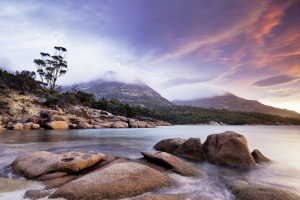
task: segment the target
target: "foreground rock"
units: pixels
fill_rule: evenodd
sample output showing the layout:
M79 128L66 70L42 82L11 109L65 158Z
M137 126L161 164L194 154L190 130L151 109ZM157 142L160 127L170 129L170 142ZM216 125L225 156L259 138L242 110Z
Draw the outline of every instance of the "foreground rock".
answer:
M28 179L34 179L39 177L41 179L48 179L68 175L66 174L77 172L81 170L91 166L100 161L106 155L104 154L91 151L82 152L70 151L56 154L44 151L38 151L36 152L31 152L25 153L17 157L11 165L13 173L20 176L24 175Z
M30 190L26 191L23 197L25 198L34 199L34 200L36 199L40 199L45 197L51 194L52 191L44 190Z
M231 183L230 181L229 186L232 192L238 200L246 200L244 199L251 200L299 200L300 196L297 195L288 191L277 188L272 187L255 183L249 183L244 181L238 180L232 182Z
M272 161L263 155L258 149L254 149L252 153L251 153L253 157L254 158L256 163L261 164L270 164Z
M222 164L237 167L244 167L255 166L257 165L248 147L247 141L244 136L231 131L226 131L228 132L217 134L213 134L209 135L203 145L203 149L206 157L209 162L217 164Z
M159 172L144 165L129 162L127 163L122 163L114 164L102 170L90 173L80 178L70 182L66 184L60 188L54 193L49 198L56 198L60 197L73 200L82 199L117 199L135 196L144 193L148 192L152 190L164 187L169 187L175 185L175 181Z
M202 161L206 159L202 147L200 138L189 138L189 139L180 145L178 147L174 152L174 155L179 156L185 158L191 159L198 160Z
M146 152L144 151L140 153L148 160L156 164L160 165L169 169L174 172L184 176L191 176L199 178L205 178L207 175L203 172L194 167L191 166L185 163L176 157L172 155L165 152Z
M182 144L186 141L186 139L178 138L168 138L170 139L166 139L159 141L161 142L156 143L153 148L159 151L163 151L168 153L173 154L176 149Z

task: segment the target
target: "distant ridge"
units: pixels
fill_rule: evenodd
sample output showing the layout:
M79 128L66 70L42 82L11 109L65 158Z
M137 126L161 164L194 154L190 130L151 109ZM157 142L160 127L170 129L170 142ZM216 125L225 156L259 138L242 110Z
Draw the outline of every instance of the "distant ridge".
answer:
M300 118L300 114L294 111L283 109L281 109L270 106L265 105L257 101L251 100L247 100L236 96L230 93L227 93L227 94L210 98L205 98L201 99L191 100L182 101L178 100L172 101L174 104L179 105L185 105L198 107L209 108L222 109L235 111L256 112L269 114L282 116L283 117L287 117Z
M103 77L103 78L93 81L87 83L83 83L77 84L78 90L94 94L96 99L102 99L103 97L107 99L116 98L120 100L121 102L130 104L131 105L141 105L142 107L155 108L163 106L170 106L175 105L164 98L157 92L151 88L139 79L135 80L135 84L131 84L125 83L119 81L118 74L114 72L107 72ZM72 87L70 86L63 87L63 91L71 91Z

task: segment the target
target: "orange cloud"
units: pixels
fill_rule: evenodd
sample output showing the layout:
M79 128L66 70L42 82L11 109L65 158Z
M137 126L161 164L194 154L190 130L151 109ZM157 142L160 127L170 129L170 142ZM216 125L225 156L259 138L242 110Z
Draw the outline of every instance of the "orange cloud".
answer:
M255 25L255 27L254 32L252 37L256 39L257 39L258 43L260 44L264 44L263 36L270 34L272 28L280 24L281 20L280 20L285 11L287 7L289 7L292 2L293 1L283 1L285 2L281 5L270 4L268 8L261 17L260 17Z

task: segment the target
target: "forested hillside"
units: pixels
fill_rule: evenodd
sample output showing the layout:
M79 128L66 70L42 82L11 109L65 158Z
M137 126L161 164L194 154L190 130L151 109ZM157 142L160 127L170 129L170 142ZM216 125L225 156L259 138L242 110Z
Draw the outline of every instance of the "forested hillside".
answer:
M175 124L205 124L213 121L225 123L231 125L259 124L268 125L288 125L292 124L296 125L300 125L300 119L292 118L286 118L275 115L253 112L231 111L226 110L222 110L211 108L203 108L188 106L172 106L170 107L160 108L159 111L162 116L162 120Z

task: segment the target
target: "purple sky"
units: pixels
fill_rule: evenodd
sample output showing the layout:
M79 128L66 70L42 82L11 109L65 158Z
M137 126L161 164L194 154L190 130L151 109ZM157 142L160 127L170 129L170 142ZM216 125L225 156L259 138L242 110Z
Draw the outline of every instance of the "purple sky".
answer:
M60 78L59 84L70 84L84 82L99 78L107 71L115 71L122 75L122 80L126 82L133 82L137 76L170 100L208 97L226 92L230 92L238 96L248 99L258 100L263 103L300 112L300 1L278 0L253 0L249 1L233 0L126 0L88 0L84 1L74 0L65 1L45 0L41 1L27 0L22 1L2 0L0 4L0 67L13 71L20 70L36 70L33 59L39 58L39 52L43 51L52 54L54 46L62 46L68 48L68 55L67 60L71 69L66 75Z

